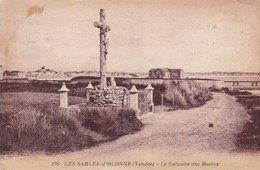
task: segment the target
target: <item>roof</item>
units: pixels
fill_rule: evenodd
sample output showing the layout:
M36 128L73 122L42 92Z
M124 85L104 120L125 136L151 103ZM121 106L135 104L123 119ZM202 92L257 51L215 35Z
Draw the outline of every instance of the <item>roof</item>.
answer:
M166 72L167 72L171 71L167 68L153 68L151 69L150 70L150 71L154 71L159 70Z
M163 71L166 72L180 72L184 70L180 69L176 69L162 68L153 68L151 69L150 70L150 71L154 71L158 70L158 69Z
M22 71L10 71L8 70L3 73L9 74L20 73L26 73Z
M55 73L59 73L57 71L50 69L48 69L44 68L44 66L39 70L33 71L35 72L39 72L37 73L44 72L48 72Z
M168 69L172 72L180 72L184 70L181 69Z

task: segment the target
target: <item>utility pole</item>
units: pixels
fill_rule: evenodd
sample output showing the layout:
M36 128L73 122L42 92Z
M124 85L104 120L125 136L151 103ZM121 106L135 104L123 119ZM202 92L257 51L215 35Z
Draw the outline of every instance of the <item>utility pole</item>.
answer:
M100 29L100 35L99 33L100 39L100 71L101 85L100 83L101 89L103 89L107 88L106 73L106 56L108 52L107 50L109 41L106 37L107 32L111 30L109 26L106 25L105 20L105 11L104 9L100 9L100 22L94 22L94 26Z

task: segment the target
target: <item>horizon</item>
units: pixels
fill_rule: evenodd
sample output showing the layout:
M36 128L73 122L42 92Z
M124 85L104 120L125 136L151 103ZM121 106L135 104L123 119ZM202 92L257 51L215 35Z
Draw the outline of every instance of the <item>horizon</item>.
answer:
M180 68L187 72L260 72L259 61L260 48L258 46L260 39L260 2L251 0L244 1L236 0L176 0L172 1L166 0L162 3L158 0L146 1L137 0L121 2L117 0L106 1L100 0L96 2L75 0L66 1L36 0L13 1L3 0L0 4L1 11L0 18L0 24L5 26L0 27L0 65L3 65L5 70L12 70L29 71L38 70L43 65L48 68L58 71L99 71L99 30L92 24L99 19L99 9L105 9L107 24L112 28L108 35L110 40L108 49L107 62L107 72L146 73L152 68Z

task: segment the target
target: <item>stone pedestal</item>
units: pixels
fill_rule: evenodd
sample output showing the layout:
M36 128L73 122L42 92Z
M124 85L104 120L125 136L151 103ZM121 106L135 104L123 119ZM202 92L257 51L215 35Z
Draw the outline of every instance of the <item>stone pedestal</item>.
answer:
M66 86L65 82L64 81L60 90L59 88L60 98L60 107L65 108L69 107L68 106L68 92L70 91Z
M138 100L138 93L139 91L137 90L135 85L133 85L129 92L130 94L130 107L136 110L137 112L137 116L139 116Z
M152 84L148 84L148 87L147 85L146 90L149 90L150 91L150 95L151 99L150 97L150 102L151 112L154 112L154 107L153 96L153 92L154 88L150 85Z

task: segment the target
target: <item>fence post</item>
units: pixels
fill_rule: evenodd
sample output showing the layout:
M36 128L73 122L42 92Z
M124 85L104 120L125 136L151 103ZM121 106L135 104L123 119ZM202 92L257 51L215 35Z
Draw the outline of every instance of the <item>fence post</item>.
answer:
M165 105L164 104L163 97L164 99L163 93L161 93L161 106Z
M139 91L137 90L135 85L133 85L129 92L130 94L130 107L136 110L137 112L137 116L139 116L138 100L138 93Z
M150 98L151 96L150 102L151 112L154 112L154 107L153 96L153 92L154 88L150 85L152 84L148 84L148 87L147 85L146 90L149 90L150 92Z
M87 103L89 103L90 97L90 91L94 89L94 88L91 83L91 81L89 81L89 83L87 87L86 88L86 97Z
M65 108L69 107L68 106L68 92L70 91L66 86L65 82L64 81L60 90L59 88L60 98L60 107Z

